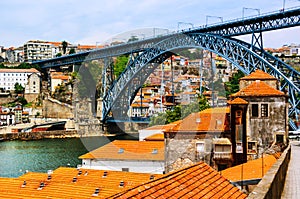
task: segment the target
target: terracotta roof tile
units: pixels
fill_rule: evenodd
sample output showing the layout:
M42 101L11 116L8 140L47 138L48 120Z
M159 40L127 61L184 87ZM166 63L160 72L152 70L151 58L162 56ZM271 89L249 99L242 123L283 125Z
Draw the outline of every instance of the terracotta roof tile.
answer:
M40 73L37 69L33 68L29 68L31 69L0 69L0 73Z
M193 113L189 115L181 121L179 122L174 126L170 128L165 130L165 132L223 132L229 128L229 119L228 121L229 108L225 108L223 107L221 108L210 108L197 113Z
M141 141L121 140L116 140L103 146L79 157L81 159L107 159L130 160L140 160L159 161L163 161L164 159L164 142L150 141ZM157 151L157 153L152 153L155 148ZM123 149L122 153L119 149Z
M150 181L150 177L152 174L115 171L107 171L107 177L102 177L104 172L103 170L97 170L69 168L62 167L55 170L51 175L51 179L48 180L48 174L34 173L28 173L18 178L0 178L0 198L20 198L24 199L41 198L74 198L78 199L95 198L106 198L120 192L134 187L142 183ZM100 189L98 197L92 195L95 191L96 187ZM46 186L41 190L37 189L42 181ZM155 179L163 175L160 174L154 174L154 179ZM120 181L124 181L124 187L119 186ZM26 187L21 187L25 180L26 182ZM74 177L76 177L76 182L72 182ZM79 170L82 173L79 175Z
M238 104L245 105L249 103L247 101L243 99L238 97L238 98L233 99L235 100L228 101L228 104Z
M278 80L275 77L259 69L257 69L257 70L246 76L241 78L240 80Z
M230 95L234 97L252 96L284 96L286 95L282 92L278 90L273 88L267 84L263 82L258 80L259 81L256 81L246 87L242 89L238 92L234 94Z
M247 163L229 168L222 171L221 172L224 177L231 181L241 181L241 176L242 166L243 168L243 180L257 179L262 178L262 160L264 164L264 168L263 170L265 174L277 160L276 156L270 155L264 155L264 159L260 158L255 160L248 161Z
M164 134L160 133L156 133L158 134L154 134L145 138L144 140L147 141L164 141Z
M248 197L237 188L230 184L228 180L223 177L216 171L203 162L201 162L196 164L189 167L185 168L172 172L157 179L137 186L131 189L126 190L108 198L176 198L219 198L227 194L228 198L244 198Z

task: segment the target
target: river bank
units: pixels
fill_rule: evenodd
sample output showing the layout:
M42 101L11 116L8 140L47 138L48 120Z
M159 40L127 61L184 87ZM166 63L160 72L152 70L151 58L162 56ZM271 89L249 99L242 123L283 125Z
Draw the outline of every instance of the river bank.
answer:
M139 133L131 133L125 134L127 133L112 134L102 133L90 135L81 135L76 131L78 130L57 130L53 131L49 131L29 132L16 132L18 133L12 132L4 133L0 134L0 141L8 141L19 140L28 141L33 140L50 139L54 139L73 138L92 137L100 137L98 136L110 137L126 135L137 137Z

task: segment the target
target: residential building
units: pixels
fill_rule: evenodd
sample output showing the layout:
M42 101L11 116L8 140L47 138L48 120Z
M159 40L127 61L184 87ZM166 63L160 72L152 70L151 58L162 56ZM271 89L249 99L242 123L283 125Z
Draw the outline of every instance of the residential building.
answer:
M278 84L276 79L270 75L260 70L258 70L245 77L240 79L240 91L231 95L231 100L239 100L239 105L233 105L231 109L231 114L232 120L231 125L232 132L235 132L240 137L235 140L243 140L244 144L243 145L244 149L247 146L245 142L250 141L255 141L260 148L259 152L260 154L268 147L276 142L277 138L281 137L286 141L288 130L288 97L285 93L278 90ZM284 140L284 144L286 144Z
M24 61L30 63L34 62L35 61L44 60L48 59L53 58L52 51L52 44L45 41L33 40L29 40L31 41L26 42L23 47L24 53Z
M224 107L220 108L210 108L197 113L193 113L189 115L181 121L176 122L176 125L172 126L164 131L164 134L166 146L166 173L182 168L187 164L194 164L200 161L204 161L205 162L213 167L218 167L217 162L213 162L213 138L230 138L230 134L229 123L230 121L229 108ZM228 166L232 166L229 161Z
M63 74L62 72L51 72L50 75L50 89L51 93L55 92L55 89L60 85L65 84L69 81L71 77L68 75Z
M15 115L9 108L8 110L4 110L0 112L0 122L1 124L0 123L1 126L5 126L15 124Z
M92 169L105 170L124 171L146 173L163 174L165 170L165 166L164 162L165 158L165 149L164 142L158 141L143 141L121 140L116 140L112 142L79 157L82 161L82 167Z
M29 75L28 76L28 82L25 86L25 94L39 94L41 89L41 78L39 74L37 73L33 73Z
M29 69L0 69L0 88L4 89L5 90L14 90L14 86L17 82L25 88L28 83L28 78L33 74L35 74L40 77L40 72L37 70L33 68ZM33 77L32 85L34 80L35 81L36 76L35 75ZM32 88L31 91L33 91ZM37 80L36 83L37 85ZM33 84L32 87L33 89Z

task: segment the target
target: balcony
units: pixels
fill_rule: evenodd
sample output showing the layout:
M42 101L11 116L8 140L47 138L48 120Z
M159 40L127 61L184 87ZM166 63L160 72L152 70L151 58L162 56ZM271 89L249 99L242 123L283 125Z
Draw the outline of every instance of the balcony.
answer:
M216 160L231 160L232 158L232 153L230 152L214 152L213 159Z

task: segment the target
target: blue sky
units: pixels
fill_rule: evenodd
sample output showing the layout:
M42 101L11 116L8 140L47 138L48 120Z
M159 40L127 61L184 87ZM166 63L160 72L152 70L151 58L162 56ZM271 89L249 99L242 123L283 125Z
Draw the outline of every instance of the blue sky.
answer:
M12 46L16 47L22 45L29 40L67 41L74 44L90 44L103 43L114 40L122 40L122 33L134 30L136 34L146 28L153 29L160 28L172 31L176 31L178 27L178 22L192 23L195 27L206 24L206 16L222 16L224 21L242 17L243 7L248 9L244 9L245 16L255 15L259 12L253 9L259 9L260 13L264 13L282 9L284 0L184 0L87 0L4 0L0 2L0 22L1 26L0 37L0 46L8 47ZM295 28L269 32L264 34L264 47L279 47L285 44L295 43L300 45L300 27ZM285 8L300 6L300 0L285 0ZM221 20L214 17L208 17L208 23L215 23ZM179 25L180 28L189 27L189 25L184 23Z

